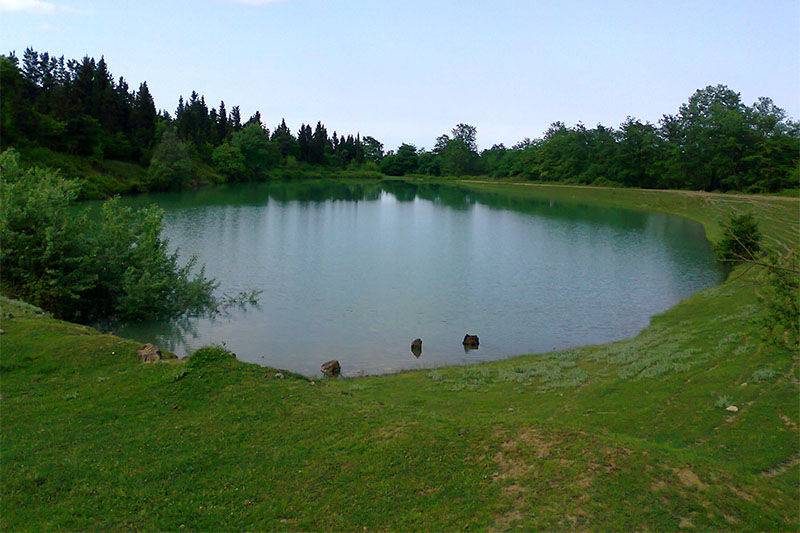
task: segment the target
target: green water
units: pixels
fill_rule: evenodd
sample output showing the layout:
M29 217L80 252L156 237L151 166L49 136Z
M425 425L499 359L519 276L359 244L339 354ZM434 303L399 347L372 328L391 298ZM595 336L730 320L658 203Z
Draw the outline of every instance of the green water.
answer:
M297 183L248 184L172 194L147 195L127 200L132 204L155 202L165 210L165 237L186 256L195 254L227 295L254 288L263 291L258 307L230 310L228 315L163 323L129 325L119 333L185 354L203 344L224 342L240 359L314 375L323 361L338 359L345 375L394 372L402 369L475 362L631 337L648 324L649 318L697 291L720 282L723 275L699 224L678 217L554 201L521 200L498 194L475 193L458 186L389 181L375 182L308 181ZM461 343L466 332L480 336L480 349L466 352ZM424 341L421 358L412 355L409 344L418 337Z

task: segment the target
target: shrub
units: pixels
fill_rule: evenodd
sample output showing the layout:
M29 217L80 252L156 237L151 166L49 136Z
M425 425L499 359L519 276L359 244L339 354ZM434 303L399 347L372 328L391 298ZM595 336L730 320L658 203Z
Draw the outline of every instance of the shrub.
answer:
M762 367L753 372L752 376L754 381L758 382L766 380L772 378L776 373L772 368L768 367Z
M760 247L761 235L756 220L750 212L742 215L732 215L725 226L722 240L716 244L715 251L720 260L733 263L751 260L757 257Z
M77 210L71 203L77 197L79 188L76 182L61 178L57 172L38 168L24 170L20 167L18 154L12 150L0 154L0 194L4 201L0 213L0 236L3 246L0 262L3 289L64 319L86 322L107 319L127 320L172 318L188 312L198 312L217 307L212 293L217 284L204 276L203 270L193 276L194 258L183 266L179 266L177 253L169 253L166 240L161 239L162 213L156 206L136 211L124 206L117 199L104 203L99 217L89 217L87 210Z
M769 254L764 263L765 268L759 288L758 299L766 313L760 324L768 339L783 344L796 351L800 344L800 254L797 249L781 258L774 254Z
M188 365L190 369L211 365L221 362L231 360L235 358L233 354L225 348L219 345L209 345L200 348L192 353L189 357L188 361Z
M718 408L726 408L732 405L732 401L727 395L723 395L718 397L714 405Z

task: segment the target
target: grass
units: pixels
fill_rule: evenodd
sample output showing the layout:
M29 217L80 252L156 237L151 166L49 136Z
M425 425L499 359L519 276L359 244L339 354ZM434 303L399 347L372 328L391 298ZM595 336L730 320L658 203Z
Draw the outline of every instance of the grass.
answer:
M65 178L76 180L82 184L80 193L81 199L104 199L120 194L130 194L148 191L149 186L148 179L148 166L131 162L76 155L55 151L42 147L22 147L20 150L22 161L25 165L37 166L58 169ZM268 175L268 179L296 180L324 178L347 179L380 179L384 176L377 171L366 169L342 169L323 167L314 167L304 163L292 168L282 167L271 169ZM198 157L192 157L192 178L188 188L224 183L226 178Z
M796 530L800 525L798 355L764 341L755 323L761 312L755 298L753 273L736 270L725 283L697 294L657 317L639 336L611 344L514 358L470 367L451 367L353 379L314 380L287 372L239 362L214 349L189 358L147 365L136 362L136 343L52 318L12 301L2 301L1 347L0 526L3 530L84 529L207 530L404 530L505 529ZM731 209L755 213L770 244L784 249L799 242L797 200L671 192L475 183L470 186L516 200L541 197L680 214L700 221L713 239ZM737 405L736 414L717 405Z
M147 175L147 168L136 163L111 160L72 155L39 147L21 149L21 157L24 164L58 169L65 178L76 180L82 184L81 197L87 199L96 199L105 198L118 194L134 193L146 190Z

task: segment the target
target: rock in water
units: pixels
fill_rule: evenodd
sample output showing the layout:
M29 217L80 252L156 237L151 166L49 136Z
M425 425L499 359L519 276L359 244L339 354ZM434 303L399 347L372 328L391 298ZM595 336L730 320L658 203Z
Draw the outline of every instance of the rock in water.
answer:
M462 343L465 348L470 349L475 349L479 347L479 336L475 335L466 334Z
M727 411L735 413L739 410L737 406L733 405L726 407L726 409Z
M156 346L150 343L147 343L139 348L137 351L137 355L141 363L146 363L155 362L159 361L162 357L162 353L160 349Z
M422 341L419 337L413 341L412 342L411 347L411 351L414 356L418 358L421 356L422 350Z
M324 375L328 377L335 377L341 374L341 368L339 362L336 360L332 360L327 362L326 362L321 365L321 370Z

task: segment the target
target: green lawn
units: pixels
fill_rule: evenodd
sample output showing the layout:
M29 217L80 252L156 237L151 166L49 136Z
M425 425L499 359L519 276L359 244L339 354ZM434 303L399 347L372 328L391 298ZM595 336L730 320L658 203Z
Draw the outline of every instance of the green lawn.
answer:
M300 376L230 360L191 365L179 360L143 365L135 360L136 343L46 317L8 300L3 303L0 368L1 461L0 526L3 530L85 529L206 530L375 530L534 529L663 530L692 529L795 530L800 526L800 404L797 354L764 342L754 321L759 317L753 274L739 269L722 285L699 293L659 316L637 337L612 344L515 358L471 367L453 367L374 377L312 381ZM786 249L800 240L800 203L796 199L745 197L676 192L474 183L468 186L518 199L536 196L680 214L702 222L713 241L731 210L754 212L770 246ZM736 413L725 410L726 403L739 407Z

